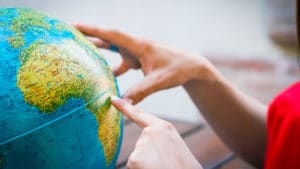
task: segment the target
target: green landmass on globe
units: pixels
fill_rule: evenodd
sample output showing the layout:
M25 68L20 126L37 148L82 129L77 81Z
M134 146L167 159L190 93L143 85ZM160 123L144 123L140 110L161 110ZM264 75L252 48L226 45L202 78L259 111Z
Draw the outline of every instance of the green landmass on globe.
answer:
M0 93L0 104L10 103L4 106L0 115L0 130L5 132L0 137L0 168L11 168L22 165L11 163L24 155L33 161L24 162L23 166L43 168L64 168L73 166L69 168L79 168L83 166L87 168L113 168L119 152L122 138L122 118L120 114L110 103L109 98L113 95L119 95L116 81L105 60L94 45L87 40L84 36L73 27L47 15L30 9L16 8L0 8L0 43L1 47L0 52L0 66L4 65L0 71L0 90L6 90ZM40 142L40 138L34 138L35 134L52 139L52 144ZM38 149L31 142L36 142L42 148ZM76 161L72 156L81 157L82 161ZM65 157L58 159L54 154ZM71 140L66 143L66 137ZM16 126L10 123L17 123ZM18 147L24 144L23 148ZM70 145L71 149L66 149ZM44 155L39 155L42 151ZM90 120L81 120L85 118Z

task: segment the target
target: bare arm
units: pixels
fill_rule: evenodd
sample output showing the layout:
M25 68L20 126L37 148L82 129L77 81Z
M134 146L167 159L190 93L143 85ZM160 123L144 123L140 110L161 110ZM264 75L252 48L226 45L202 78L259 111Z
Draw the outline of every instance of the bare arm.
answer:
M195 104L209 123L221 138L230 148L244 159L260 169L263 165L264 155L266 146L266 118L265 114L266 110L266 106L262 105L261 103L239 91L235 88L225 79L221 75L215 71L213 71L210 79L206 81L194 80L190 81L183 85Z

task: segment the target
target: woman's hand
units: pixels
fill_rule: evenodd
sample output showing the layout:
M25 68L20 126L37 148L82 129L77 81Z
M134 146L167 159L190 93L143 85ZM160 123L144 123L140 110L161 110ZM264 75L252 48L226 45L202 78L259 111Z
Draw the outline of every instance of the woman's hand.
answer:
M190 53L172 48L154 42L132 37L121 32L80 25L76 27L85 34L97 38L94 42L98 47L102 48L111 49L117 47L123 59L120 65L113 69L115 75L119 75L131 68L137 69L141 68L144 73L145 77L140 83L132 87L125 93L124 98L134 104L140 101L147 96L159 90L165 89L179 85L183 85L186 90L201 113L227 145L236 153L249 162L258 167L262 167L266 145L266 106L262 104L258 101L240 91L231 85L230 81L226 80L204 57L196 56ZM131 163L135 164L134 161L146 161L151 165L155 165L152 160L158 161L161 153L163 155L163 146L168 151L173 152L174 147L169 147L169 145L183 144L178 138L174 129L167 130L167 125L160 125L151 123L150 128L145 131L141 138L143 146L137 146L137 150L144 151L150 154L153 159L149 160L143 159L144 155L140 156L134 155L141 153L138 151L132 154L133 159ZM137 123L149 122L143 117L148 115L128 114L124 111L122 112L132 118L137 118L142 120L136 120ZM143 142L149 142L146 140L152 140L149 145L156 148L154 152L147 148ZM161 142L155 142L153 135L161 140ZM172 139L174 144L165 143ZM174 158L176 153L168 153ZM166 122L159 120L154 120L166 124ZM189 150L179 150L178 151L186 152ZM160 134L159 130L164 130ZM163 167L167 169L172 167ZM121 111L123 110L116 105Z
M126 116L133 121L143 128L142 134L140 136L137 142L134 150L131 154L128 160L127 168L132 169L187 169L202 169L201 165L198 162L194 157L180 136L175 128L172 124L168 122L158 118L150 114L145 113L121 99L117 97L113 96L111 99L112 104Z
M204 57L196 56L188 52L179 50L150 41L130 36L121 32L112 30L106 30L99 28L83 25L75 25L79 30L86 35L96 38L93 41L96 46L101 48L117 50L122 56L122 62L117 66L113 68L113 71L116 76L121 75L131 68L133 69L137 69L141 68L145 76L143 80L131 88L124 94L123 98L129 102L135 104L143 99L147 96L159 90L170 88L179 85L181 85L191 80L195 79L202 80L211 78L213 67Z

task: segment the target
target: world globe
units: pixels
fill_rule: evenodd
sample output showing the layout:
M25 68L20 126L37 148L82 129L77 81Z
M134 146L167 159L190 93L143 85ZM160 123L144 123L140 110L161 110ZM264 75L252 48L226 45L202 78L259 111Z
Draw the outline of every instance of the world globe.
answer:
M116 81L106 61L95 46L88 41L81 33L71 26L47 15L30 9L16 8L0 8L0 141L0 169L65 169L70 168L87 169L114 168L119 153L122 140L123 120L121 115L110 103L110 96L119 94Z

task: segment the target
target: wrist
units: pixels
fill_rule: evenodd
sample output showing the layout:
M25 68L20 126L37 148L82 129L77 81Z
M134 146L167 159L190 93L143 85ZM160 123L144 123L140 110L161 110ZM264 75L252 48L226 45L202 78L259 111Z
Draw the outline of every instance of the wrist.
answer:
M193 65L190 70L186 74L190 75L186 77L189 77L183 85L192 83L196 83L209 84L213 84L220 80L221 79L221 75L220 74L214 66L206 59L202 57L197 57L193 62L192 60L192 65Z

